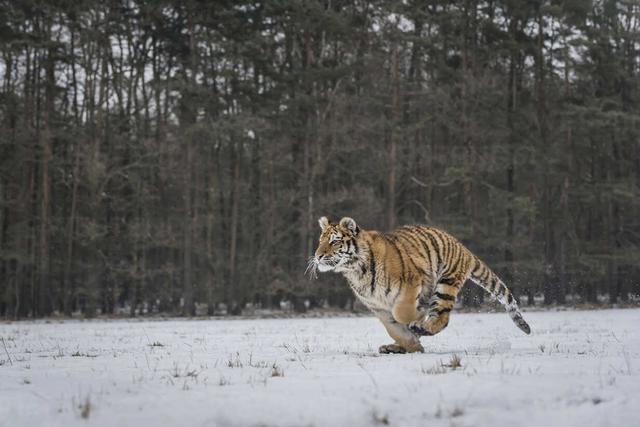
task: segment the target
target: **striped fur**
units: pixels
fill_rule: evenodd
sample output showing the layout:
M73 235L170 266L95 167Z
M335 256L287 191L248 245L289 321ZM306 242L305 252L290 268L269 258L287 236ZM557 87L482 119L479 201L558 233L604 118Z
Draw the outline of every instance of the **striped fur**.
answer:
M390 233L362 230L353 219L346 217L336 224L331 224L325 216L318 221L322 230L315 256L310 259L308 270L312 273L330 271L342 273L346 278L355 295L380 319L395 343L379 348L382 353L397 353L423 351L419 336L437 334L446 327L458 294L468 278L483 288L504 306L515 324L526 333L530 334L530 329L520 313L514 296L501 280L493 272L454 237L436 228L417 225L401 227Z

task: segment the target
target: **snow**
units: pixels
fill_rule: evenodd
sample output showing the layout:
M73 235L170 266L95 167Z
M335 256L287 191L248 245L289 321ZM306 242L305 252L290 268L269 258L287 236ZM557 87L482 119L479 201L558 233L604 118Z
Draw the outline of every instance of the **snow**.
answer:
M0 323L0 400L0 426L138 426L142 425L241 426L367 426L371 425L496 426L628 426L640 424L640 309L618 310L535 312L523 313L533 330L529 337L515 327L506 313L453 313L448 328L436 336L422 338L425 354L378 355L377 346L391 342L381 325L374 317L301 319L51 321ZM448 367L454 354L461 358L461 368Z

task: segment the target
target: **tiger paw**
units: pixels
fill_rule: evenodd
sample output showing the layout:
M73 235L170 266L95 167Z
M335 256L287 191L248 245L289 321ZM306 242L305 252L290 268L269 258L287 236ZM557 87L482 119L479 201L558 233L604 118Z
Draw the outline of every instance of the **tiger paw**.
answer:
M402 354L406 353L406 349L396 344L390 344L388 345L383 345L379 347L379 353L384 354Z
M433 334L416 322L411 322L408 327L413 332L418 335L423 336L429 336L433 335Z

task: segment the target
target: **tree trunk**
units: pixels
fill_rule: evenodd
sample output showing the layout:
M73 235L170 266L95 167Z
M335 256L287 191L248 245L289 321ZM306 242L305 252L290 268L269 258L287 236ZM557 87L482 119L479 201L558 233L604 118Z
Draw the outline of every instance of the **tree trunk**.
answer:
M226 301L228 308L237 303L241 296L241 291L237 282L236 272L238 231L239 221L240 187L240 174L241 170L240 149L240 142L234 142L232 148L232 183L230 223L229 258L229 285L232 290L232 301Z
M509 133L507 138L508 154L506 173L507 209L506 210L506 238L504 254L505 266L504 280L507 284L511 284L513 280L514 262L513 248L514 242L514 217L513 206L515 195L515 145L516 143L515 116L518 106L518 89L517 80L518 54L513 52L510 57L509 66L509 72L507 92L507 112L506 116ZM518 28L516 19L512 17L512 22L510 22L510 29L511 37L515 39ZM532 292L528 287L527 292L529 304L533 304Z
M49 266L50 202L50 187L49 164L52 155L51 149L54 108L55 70L54 47L49 47L45 64L45 111L44 130L41 135L40 142L40 218L39 241L39 293L38 316L47 316L52 312L53 294L52 296Z
M193 267L192 262L193 240L193 224L194 220L192 188L193 180L194 158L192 137L189 135L184 137L185 149L183 172L184 176L183 198L184 208L183 231L183 295L184 299L183 316L195 316L195 308L193 292ZM189 35L190 68L191 74L190 80L187 76L187 70L185 70L185 83L187 88L183 94L182 103L183 114L181 118L181 126L185 129L196 123L197 106L193 105L195 100L197 65L197 51L195 39L195 28L193 20L193 10L188 6L187 15L187 23Z
M392 89L391 100L391 115L388 148L388 174L387 215L387 230L394 230L397 221L396 214L396 202L397 156L398 137L397 133L399 129L401 110L399 89L399 59L398 44L394 42L391 53L390 68L391 66L391 81Z

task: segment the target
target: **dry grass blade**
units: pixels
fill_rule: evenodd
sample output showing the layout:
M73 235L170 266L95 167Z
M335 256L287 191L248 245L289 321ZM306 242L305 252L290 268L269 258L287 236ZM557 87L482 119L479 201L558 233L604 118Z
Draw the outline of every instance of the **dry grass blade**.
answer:
M89 397L87 395L87 397L84 402L79 405L80 415L83 419L88 419L90 415L92 407L91 402Z
M0 337L2 341L4 348L11 366L13 366L13 363L7 348L5 341L3 337Z
M445 366L450 368L454 370L461 367L461 359L457 354L453 354L448 364L444 365Z

